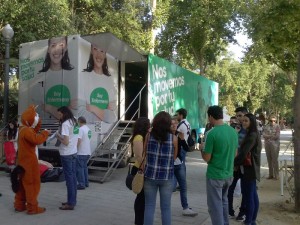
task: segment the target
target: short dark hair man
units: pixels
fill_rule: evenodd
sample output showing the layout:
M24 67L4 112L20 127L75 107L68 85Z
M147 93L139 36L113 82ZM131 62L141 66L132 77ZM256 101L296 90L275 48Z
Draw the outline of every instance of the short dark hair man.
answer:
M177 158L174 163L174 173L176 180L174 179L175 183L177 179L180 189L180 194L181 204L183 209L182 214L184 216L189 216L193 217L198 215L198 213L194 211L189 207L187 199L187 190L186 173L185 158L186 154L186 150L183 146L182 144L178 147L182 148L178 150L180 155L181 161ZM178 124L176 133L182 134L184 135L178 135L180 140L180 136L183 136L185 140L185 146L187 146L186 143L188 136L190 132L190 125L188 121L186 120L187 114L187 110L183 108L181 108L176 111L177 115ZM175 185L176 187L176 182Z
M221 107L217 106L209 106L207 113L209 122L215 127L207 133L206 141L200 146L205 148L201 149L202 157L207 163L206 181L207 201L208 209L211 219L213 225L220 225L229 224L228 217L228 199L227 197L228 189L232 181L234 163L234 159L238 145L238 136L236 131L231 127L223 122L223 111Z

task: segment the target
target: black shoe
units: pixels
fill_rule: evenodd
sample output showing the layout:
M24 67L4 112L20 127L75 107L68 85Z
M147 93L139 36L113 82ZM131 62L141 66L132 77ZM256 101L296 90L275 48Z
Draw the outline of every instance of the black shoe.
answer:
M86 187L77 186L77 190L84 190L85 188Z
M58 208L61 210L74 210L74 206L68 205L64 205Z

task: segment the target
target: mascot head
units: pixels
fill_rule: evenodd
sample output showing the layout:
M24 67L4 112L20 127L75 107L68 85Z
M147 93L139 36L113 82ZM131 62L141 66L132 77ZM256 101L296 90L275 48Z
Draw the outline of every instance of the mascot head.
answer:
M37 112L36 114L36 107L34 105L30 105L22 114L21 117L21 121L24 126L35 128L39 122L39 116Z

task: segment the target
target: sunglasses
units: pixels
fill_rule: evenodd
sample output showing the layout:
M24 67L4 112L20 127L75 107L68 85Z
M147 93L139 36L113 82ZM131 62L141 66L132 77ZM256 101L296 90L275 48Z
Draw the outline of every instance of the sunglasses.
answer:
M276 122L276 120L268 120L271 122Z
M244 115L239 115L241 114L235 116L239 117L242 117Z

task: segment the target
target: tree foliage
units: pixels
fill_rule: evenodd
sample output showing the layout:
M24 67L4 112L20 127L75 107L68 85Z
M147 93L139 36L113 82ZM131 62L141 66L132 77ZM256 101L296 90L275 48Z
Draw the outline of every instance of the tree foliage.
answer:
M224 51L228 43L234 41L235 28L236 30L239 24L235 13L235 9L237 5L237 1L231 0L226 1L220 0L211 1L185 0L174 0L169 8L167 22L161 28L161 32L158 37L158 41L157 54L172 61L173 61L182 66L192 70L198 69L203 76L206 68L209 64L216 62L217 56L223 51Z
M295 181L295 207L296 211L300 212L300 120L298 115L300 114L300 83L300 5L298 0L262 0L258 1L254 0L245 0L242 9L245 25L253 42L248 55L249 58L259 58L262 56L266 58L269 62L277 65L285 72L292 85L295 85L294 90L293 115L294 113L294 143L295 167L294 171ZM276 75L276 80L279 78ZM297 70L297 77L295 76Z
M220 90L219 94L220 104L227 107L228 111L232 116L236 107L240 106L244 106L248 108L253 113L263 106L262 105L264 99L268 93L268 89L266 88L268 85L268 77L270 72L270 68L266 61L259 62L257 61L251 63L245 62L241 63L234 60L230 58L224 58L213 65L209 66L207 70L207 75L209 78L219 82Z
M125 41L135 48L143 51L148 52L150 48L151 28L153 19L148 1L134 0L21 0L0 0L0 30L8 23L13 27L15 33L11 43L11 57L18 58L18 46L22 43L58 36L74 34L89 34L103 32L109 32L113 33L119 38ZM13 105L13 108L17 109L17 101L14 101L16 96L13 96L14 91L11 91L10 100ZM0 44L0 53L4 56L4 44ZM1 65L0 70L1 77L4 77L4 71ZM159 16L157 16L157 21L160 21ZM3 102L1 97L0 102Z

